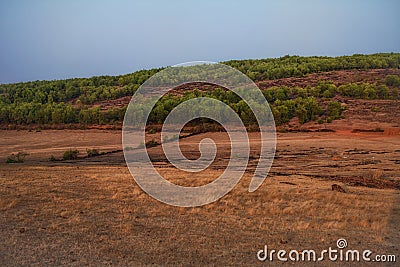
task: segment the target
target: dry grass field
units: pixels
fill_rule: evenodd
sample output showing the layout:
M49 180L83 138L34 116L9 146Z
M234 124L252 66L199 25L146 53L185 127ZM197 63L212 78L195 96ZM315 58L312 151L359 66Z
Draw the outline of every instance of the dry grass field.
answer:
M124 161L119 131L84 130L45 130L41 131L0 131L0 230L0 261L2 266L53 266L57 265L80 266L84 265L97 266L188 265L267 265L269 262L259 262L255 254L266 245L272 249L323 249L336 246L336 239L345 238L351 249L368 249L381 254L400 254L400 190L400 138L397 132L353 132L346 130L330 132L278 133L276 158L267 179L259 189L252 193L246 191L256 163L255 159L249 162L248 170L237 186L228 194L218 201L202 207L190 208L173 207L156 201L140 189L130 175ZM175 183L185 185L198 185L219 176L229 156L226 135L222 133L207 133L181 139L181 147L187 155L196 156L198 143L204 136L217 140L220 160L201 173L195 175L178 172L164 160L160 147L149 148L149 153L160 173ZM114 151L97 157L65 161L49 162L50 154L61 159L63 151L76 147L84 156L86 148L96 148L101 152ZM24 163L5 164L6 157L11 153L19 151L28 153ZM251 134L252 154L257 155L258 134ZM331 191L333 183L342 185L347 193ZM341 262L334 263L326 261L324 265L344 266Z

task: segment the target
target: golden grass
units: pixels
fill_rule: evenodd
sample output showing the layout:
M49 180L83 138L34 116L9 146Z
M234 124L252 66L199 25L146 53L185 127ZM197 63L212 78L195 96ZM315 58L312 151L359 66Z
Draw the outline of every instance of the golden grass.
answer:
M79 256L79 262L91 261L106 251L110 258L122 260L121 253L127 259L134 260L141 257L139 262L147 262L146 250L155 250L159 241L166 250L158 251L164 256L171 255L167 249L183 251L199 251L201 257L212 259L217 254L231 255L244 250L249 254L245 258L251 263L254 252L266 242L270 245L297 248L304 246L323 246L332 245L335 239L344 236L352 243L367 242L372 246L384 246L385 236L391 236L393 230L387 219L392 216L391 212L397 192L393 190L384 190L350 187L348 194L331 191L331 182L299 176L269 178L261 188L253 193L248 193L247 188L250 175L246 175L233 191L218 201L203 207L189 208L172 207L156 201L143 192L134 182L125 167L67 167L63 166L51 167L26 167L6 166L1 168L5 175L1 176L0 199L3 214L1 222L10 232L14 228L27 230L22 234L18 233L14 238L17 245L26 235L37 243L37 247L29 246L21 249L34 249L40 257L44 255L36 250L44 248L40 240L45 236L51 235L46 240L59 248L56 253L65 255L76 249L87 251ZM161 171L173 181L188 178L175 175L173 169L163 168ZM15 255L20 262L30 262L26 257ZM82 241L64 246L65 242L71 242L71 238ZM10 244L10 240L3 239L0 245ZM6 188L18 188L17 195ZM296 185L281 184L282 181L295 183ZM127 252L122 246L129 246ZM280 244L284 239L287 244ZM161 263L160 258L155 261Z
M0 164L0 223L2 231L0 261L5 264L32 265L111 265L138 266L146 264L163 265L257 265L255 253L266 244L272 248L302 249L334 247L337 238L347 238L351 248L362 248L384 253L398 253L400 210L400 195L398 190L347 186L345 194L330 190L332 183L342 183L325 179L310 178L314 175L363 176L378 180L396 178L396 165L392 162L394 150L399 149L399 140L391 137L384 140L371 138L363 139L327 135L304 134L301 140L294 133L281 137L278 147L280 159L275 161L270 176L258 190L252 193L247 193L251 172L246 173L237 186L228 194L216 202L202 207L184 208L168 206L153 199L140 189L125 166L89 165L85 162L53 166L35 162L13 165ZM208 183L223 172L217 165L200 174L185 174L160 163L157 169L173 183L190 186ZM331 158L356 147L361 150L388 151L380 154L348 154L344 157ZM378 164L357 165L363 160L373 156L382 162ZM94 145L98 141L92 140L88 145ZM333 160L337 167L331 167Z

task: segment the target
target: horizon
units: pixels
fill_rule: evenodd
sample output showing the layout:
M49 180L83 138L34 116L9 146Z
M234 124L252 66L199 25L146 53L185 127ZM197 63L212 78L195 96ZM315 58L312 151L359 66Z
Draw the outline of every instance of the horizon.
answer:
M291 0L276 2L256 0L233 3L227 0L213 1L209 0L199 3L193 3L176 0L167 2L155 0L143 3L134 3L122 0L110 2L89 0L78 2L45 0L38 3L22 0L0 4L0 36L4 37L0 45L0 84L4 84L42 80L58 80L99 76L119 76L142 70L166 67L189 61L205 61L220 62L235 60L278 58L286 55L335 57L357 54L400 53L400 37L397 33L400 20L396 13L400 6L398 1L335 1L317 2L310 0L300 2Z

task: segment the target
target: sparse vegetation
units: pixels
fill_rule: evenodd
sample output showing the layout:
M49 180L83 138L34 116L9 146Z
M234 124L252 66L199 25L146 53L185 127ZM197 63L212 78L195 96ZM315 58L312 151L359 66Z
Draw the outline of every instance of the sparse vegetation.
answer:
M254 233L266 233L275 248L280 246L282 239L294 248L311 247L319 242L319 248L324 249L329 246L336 246L336 237L344 236L353 244L368 244L368 248L377 251L391 251L394 243L385 243L396 235L400 214L393 211L398 199L398 164L394 161L400 152L399 137L380 134L372 139L370 134L284 133L278 133L279 150L267 180L258 190L251 194L247 193L250 179L255 172L248 167L243 177L229 195L205 206L192 208L173 207L152 199L134 181L126 166L122 166L123 153L106 155L98 160L95 165L79 161L74 164L58 164L41 161L51 154L58 156L57 140L42 137L64 135L70 147L95 147L102 151L121 144L113 132L108 131L88 130L86 144L78 143L76 136L79 131L50 131L44 130L40 133L19 131L13 142L23 144L30 153L29 163L22 166L3 165L0 174L1 225L3 230L2 251L11 256L6 258L10 266L17 262L28 265L34 260L37 265L76 265L113 263L118 266L125 266L138 261L160 265L173 265L178 261L186 265L193 265L193 261L178 254L172 258L170 251L180 250L196 256L199 250L207 256L199 258L206 264L229 265L235 256L235 265L257 265L255 253L266 243L264 234L254 240ZM218 160L203 172L184 172L157 160L153 163L158 172L172 183L190 187L199 186L215 180L225 170L225 161L230 155L229 137L219 133L203 135L214 139L218 146ZM182 139L182 152L189 156L198 151L199 135ZM160 245L160 239L165 249L161 254L147 253L149 249ZM347 193L341 194L330 189L333 183L343 186ZM150 149L151 158L161 159L162 149ZM256 150L252 150L249 166L256 166L258 158ZM259 134L250 133L252 147L257 147L259 143ZM192 239L211 231L212 237L204 239ZM82 248L78 255L72 252L78 248ZM169 238L180 242L163 242ZM105 135L116 143L107 142ZM42 249L51 246L51 252ZM220 257L221 252L230 257ZM3 131L3 137L11 135ZM215 251L216 245L223 250ZM114 161L117 154L120 161ZM24 243L29 236L30 242ZM227 240L232 242L226 247Z
M79 151L76 149L70 149L66 151L65 151L63 155L63 159L66 160L74 160L78 158Z
M94 157L100 155L100 151L99 153L98 149L94 149L96 148L92 149L86 149L87 157Z
M154 147L159 145L161 144L153 139L147 142L146 143L146 148L149 148Z
M14 153L8 156L6 160L6 163L23 163L25 159L26 156L28 156L28 154L24 152L17 152L19 153Z
M140 142L137 146L137 147L135 148L140 149L145 147L145 144L142 142Z
M171 142L175 141L179 139L179 135L176 134L172 136L171 137L167 136L164 137L163 142L164 143Z

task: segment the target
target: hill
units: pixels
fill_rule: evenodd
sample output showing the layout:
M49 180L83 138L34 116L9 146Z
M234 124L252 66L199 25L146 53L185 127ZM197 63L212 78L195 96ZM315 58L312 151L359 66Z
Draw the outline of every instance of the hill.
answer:
M272 108L277 125L285 125L296 118L299 125L312 121L317 121L321 124L342 118L346 101L352 99L377 100L382 99L398 106L400 79L400 53L382 53L380 54L344 56L336 57L312 57L286 56L279 58L252 60L231 60L223 63L238 69L254 80L263 91ZM37 81L0 85L0 124L2 128L11 128L33 126L44 128L53 127L76 127L100 125L112 125L117 128L121 125L127 105L131 97L143 82L162 69L151 69L118 76L102 76L50 81ZM161 99L155 108L163 112L151 113L149 124L158 124L164 120L169 111L183 101L198 96L214 97L229 104L242 118L246 117L245 124L250 127L255 124L253 116L248 112L247 105L237 97L228 93L223 93L223 89L203 84L188 84Z

